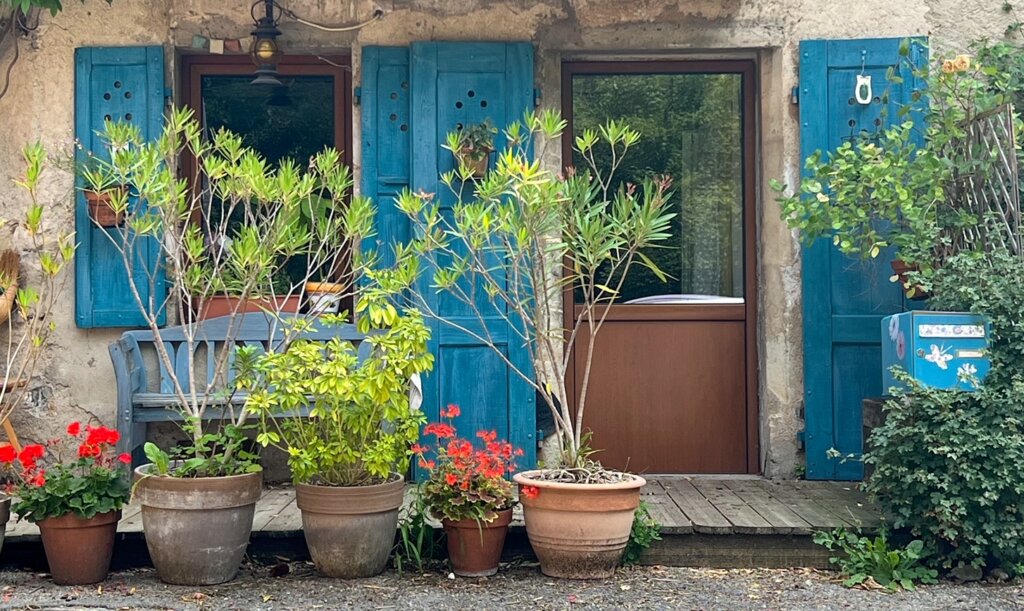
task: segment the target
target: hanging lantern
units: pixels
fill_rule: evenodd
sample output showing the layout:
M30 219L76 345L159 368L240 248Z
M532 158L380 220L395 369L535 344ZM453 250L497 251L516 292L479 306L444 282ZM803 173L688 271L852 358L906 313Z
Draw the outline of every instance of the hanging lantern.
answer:
M283 52L277 40L281 33L277 26L280 16L280 12L275 16L275 6L273 0L259 0L252 5L251 12L255 27L251 33L253 39L251 47L251 54L254 62L257 66L252 84L261 85L281 86L277 66L283 56ZM261 4L265 11L261 17L255 16Z

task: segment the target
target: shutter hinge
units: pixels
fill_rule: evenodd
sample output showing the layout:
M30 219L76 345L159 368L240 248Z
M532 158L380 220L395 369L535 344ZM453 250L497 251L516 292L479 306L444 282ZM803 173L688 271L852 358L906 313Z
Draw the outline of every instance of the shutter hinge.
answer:
M791 100L790 100L793 105L799 105L799 95L800 97L799 87L795 86L791 89Z
M357 85L354 89L354 105L359 106L361 105L362 87Z
M542 90L539 88L535 88L533 93L534 97L534 107L539 107L542 99Z
M805 430L801 430L797 432L796 436L798 451L805 451Z

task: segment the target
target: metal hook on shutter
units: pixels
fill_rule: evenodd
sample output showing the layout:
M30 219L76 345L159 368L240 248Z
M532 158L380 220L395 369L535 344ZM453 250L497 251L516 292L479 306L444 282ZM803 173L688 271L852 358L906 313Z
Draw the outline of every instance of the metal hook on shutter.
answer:
M873 97L872 88L872 80L870 75L857 75L857 78L855 90L855 98L857 102L862 105L867 105L871 103Z
M864 74L866 66L866 50L861 50L862 62L861 71L857 76L854 95L855 100L861 105L866 105L870 104L873 96L872 87L871 76Z

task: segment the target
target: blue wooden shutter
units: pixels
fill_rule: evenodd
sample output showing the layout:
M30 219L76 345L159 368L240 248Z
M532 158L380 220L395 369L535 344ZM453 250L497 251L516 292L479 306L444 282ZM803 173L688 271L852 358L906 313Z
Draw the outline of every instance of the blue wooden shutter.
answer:
M368 239L364 247L376 250L382 257L382 264L389 265L394 263L392 244L406 242L409 237L408 222L404 214L395 207L394 198L410 184L410 145L411 135L410 104L409 49L405 47L363 47L361 98L362 175L361 188L362 194L372 199L377 206L376 237Z
M828 457L831 448L843 455L860 455L863 449L861 399L881 395L880 318L905 309L904 297L898 285L889 281L891 250L868 262L841 255L827 238L803 249L803 273L802 277L805 390L805 442L808 479L854 480L863 478L862 462ZM800 98L801 155L805 159L817 150L829 151L864 130L872 133L898 119L897 108L911 101L912 92L920 86L898 54L903 39L805 40L800 45ZM870 104L858 104L854 93L857 75L870 75L874 92ZM927 52L920 40L911 45L911 60L918 66L927 61ZM887 82L886 71L895 65L905 82L898 85Z
M437 194L444 214L455 200L450 188L441 183L438 176L455 168L453 154L442 148L446 134L462 125L468 126L489 119L499 130L522 117L524 112L533 108L533 48L529 43L426 43L414 43L411 48L412 118L412 189ZM436 319L432 324L431 347L435 355L435 370L424 379L425 411L430 419L437 419L440 407L453 402L463 409L456 425L466 436L482 429L494 431L525 451L520 467L532 467L536 460L536 396L532 387L512 371L493 349L464 332ZM431 288L432 280L426 277L419 288L437 313L491 339L521 371L531 372L530 359L522 340L497 312L481 325L478 316L457 299ZM479 312L494 311L484 291L480 290ZM505 145L503 133L495 137L495 147L499 152Z
M162 130L164 107L164 55L162 47L89 47L76 49L75 110L75 136L85 149L104 156L103 144L98 134L103 131L105 120L128 122L138 125L146 139L156 139ZM78 245L75 258L76 322L81 328L144 326L146 322L130 289L127 272L117 249L110 239L117 239L118 231L107 231L94 225L89 218L86 202L80 188L84 185L78 178L75 202L75 220ZM148 238L137 242L134 249L138 255L133 273L144 300L148 301L152 290L157 306L162 305L166 292L162 269L157 272L155 285L151 285L146 270L156 269L161 248L156 240Z

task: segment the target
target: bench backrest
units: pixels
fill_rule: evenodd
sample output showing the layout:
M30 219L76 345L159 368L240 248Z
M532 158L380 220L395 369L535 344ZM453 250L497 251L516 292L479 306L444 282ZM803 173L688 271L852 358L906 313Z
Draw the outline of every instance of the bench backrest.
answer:
M197 368L205 360L205 379L199 380L203 386L214 376L218 355L224 350L229 330L235 346L254 346L259 352L279 348L285 337L283 321L304 315L282 314L279 321L267 313L255 312L239 315L232 328L231 316L212 318L194 323L191 330L194 340L193 363ZM169 394L174 392L174 382L162 359L156 358L159 384L150 385L144 352L155 352L154 346L158 337L149 329L125 332L117 343L126 360L126 372L133 392L156 392ZM311 317L314 323L311 329L298 335L294 339L326 342L336 338L348 341L357 346L360 362L367 357L371 346L353 324L329 325L321 323L316 317ZM160 335L174 368L175 375L186 392L190 391L188 341L185 325L161 329ZM229 354L226 375L227 382L234 380L233 354Z

